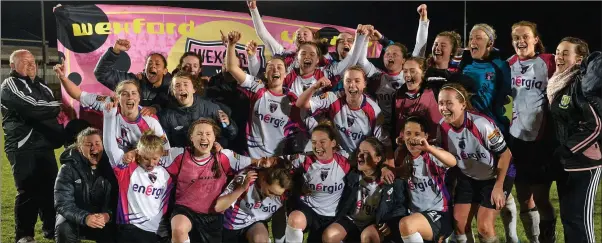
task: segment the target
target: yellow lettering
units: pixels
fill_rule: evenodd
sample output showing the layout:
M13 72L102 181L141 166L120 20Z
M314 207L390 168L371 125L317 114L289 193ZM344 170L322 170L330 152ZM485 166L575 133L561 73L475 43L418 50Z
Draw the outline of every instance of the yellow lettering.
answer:
M118 22L114 22L113 25L113 32L114 34L118 34L122 32L129 33L129 23L124 23L122 28L122 24Z
M136 18L138 19L134 19L132 24L133 28L133 32L136 34L139 34L141 31L142 26L145 25L143 22L145 19L141 18Z
M330 42L330 46L335 46L337 44L338 36L334 36L331 40Z
M96 34L105 35L110 34L111 29L110 27L110 23L108 22L100 22L95 25L95 32Z
M176 24L174 23L167 23L166 26L166 30L167 34L174 34L174 32Z
M287 32L286 30L281 33L281 39L284 41L292 44L293 42L293 38L290 38L289 35L288 30ZM293 36L294 38L294 33Z
M93 33L92 23L82 23L80 27L80 24L74 23L73 25L72 23L74 37L75 36L92 35Z
M149 22L147 25L147 33L152 34L164 34L164 27L165 27L163 23L155 22ZM157 33L155 30L155 26L157 26L159 27L159 31Z
M192 34L195 26L194 22L191 20L190 19L189 23L183 23L178 26L178 33L181 35L188 35Z

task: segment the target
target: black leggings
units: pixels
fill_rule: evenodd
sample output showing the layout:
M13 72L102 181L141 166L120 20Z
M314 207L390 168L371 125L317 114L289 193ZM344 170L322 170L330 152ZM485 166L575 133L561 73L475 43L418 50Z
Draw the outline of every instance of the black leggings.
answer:
M560 215L564 230L565 242L595 242L594 220L593 222L594 205L596 194L600 180L600 176L602 172L602 168L595 169L582 171L574 171L568 172L568 177L564 183L563 194L560 198Z

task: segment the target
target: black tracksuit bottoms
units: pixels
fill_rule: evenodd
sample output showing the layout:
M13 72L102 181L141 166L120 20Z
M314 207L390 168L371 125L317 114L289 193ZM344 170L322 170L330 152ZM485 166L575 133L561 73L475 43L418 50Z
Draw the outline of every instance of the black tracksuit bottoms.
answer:
M585 242L595 242L594 222L593 218L596 195L602 171L602 168L595 168L595 169L580 171L569 171L564 186L563 194L560 198L560 211L561 221L563 225L564 231L565 242L574 242L578 243Z

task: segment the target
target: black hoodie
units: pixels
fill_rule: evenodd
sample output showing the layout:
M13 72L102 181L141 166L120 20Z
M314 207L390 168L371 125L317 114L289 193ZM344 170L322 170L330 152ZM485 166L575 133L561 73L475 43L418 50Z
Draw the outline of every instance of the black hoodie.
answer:
M167 106L169 99L169 90L172 76L167 72L163 77L162 84L158 87L154 87L144 75L142 79L138 79L134 73L124 71L116 69L114 65L117 61L120 55L113 52L113 47L110 47L99 60L94 70L94 74L97 80L106 87L114 91L119 82L125 80L138 80L140 87L140 106L151 106L155 108L159 111Z

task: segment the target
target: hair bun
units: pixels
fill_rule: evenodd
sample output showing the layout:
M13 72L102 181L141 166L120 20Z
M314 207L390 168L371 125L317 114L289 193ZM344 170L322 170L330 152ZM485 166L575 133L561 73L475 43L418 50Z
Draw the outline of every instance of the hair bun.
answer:
M334 125L332 121L327 119L321 119L323 120L319 121L318 126L323 126L334 127Z

